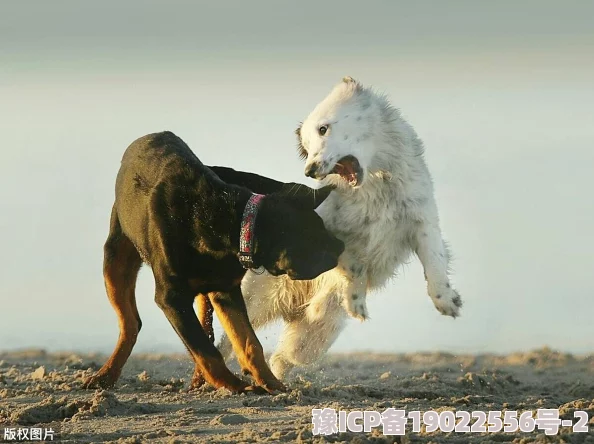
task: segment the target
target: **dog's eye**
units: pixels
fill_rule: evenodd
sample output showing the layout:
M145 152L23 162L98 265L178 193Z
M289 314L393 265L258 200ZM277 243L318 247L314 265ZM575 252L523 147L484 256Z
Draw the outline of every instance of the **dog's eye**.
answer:
M324 136L326 133L329 127L328 125L323 125L319 127L318 131L321 136Z

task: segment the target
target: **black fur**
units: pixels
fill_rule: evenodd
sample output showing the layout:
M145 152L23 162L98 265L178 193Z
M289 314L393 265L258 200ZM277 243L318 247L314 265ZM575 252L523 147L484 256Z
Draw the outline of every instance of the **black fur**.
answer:
M210 341L206 340L192 307L194 297L200 293L219 292L225 294L237 293L245 271L238 259L240 225L244 209L252 191L267 195L262 201L256 220L254 262L265 267L273 275L287 274L294 279L310 279L335 267L344 247L343 243L327 232L321 219L314 210L331 192L330 188L315 190L303 185L287 184L253 174L239 172L223 167L206 167L180 138L169 131L145 136L132 143L125 152L117 179L114 212L121 234L132 242L143 260L151 265L156 283L156 301L187 347L192 351L210 355L218 353Z

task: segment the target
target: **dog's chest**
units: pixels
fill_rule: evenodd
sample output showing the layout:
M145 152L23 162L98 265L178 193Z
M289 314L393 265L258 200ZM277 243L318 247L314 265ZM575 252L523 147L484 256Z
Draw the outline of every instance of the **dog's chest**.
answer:
M418 203L408 198L395 195L391 193L382 193L376 197L362 198L353 194L341 194L337 193L329 198L320 209L319 213L328 229L345 242L346 251L355 261L366 265L371 286L381 285L391 276L395 273L397 267L408 259L412 250L411 245L411 239L419 217Z
M186 273L189 277L188 282L192 290L196 293L223 292L229 291L239 285L245 273L245 269L240 264L236 257L232 255L228 255L221 258L217 258L205 255L196 255L186 269Z

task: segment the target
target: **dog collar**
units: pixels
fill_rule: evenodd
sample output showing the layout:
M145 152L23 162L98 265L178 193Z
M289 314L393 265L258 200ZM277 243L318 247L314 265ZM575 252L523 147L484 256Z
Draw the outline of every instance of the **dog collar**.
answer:
M256 267L253 261L254 246L255 238L255 223L260 204L265 195L258 194L252 194L247 203L244 210L240 230L240 243L238 257L241 264L245 269L260 269L263 267Z

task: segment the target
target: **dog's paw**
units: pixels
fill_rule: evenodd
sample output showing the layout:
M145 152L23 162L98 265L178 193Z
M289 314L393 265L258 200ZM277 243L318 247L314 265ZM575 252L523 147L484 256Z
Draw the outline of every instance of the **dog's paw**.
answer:
M274 379L270 379L260 386L263 387L266 391L266 392L273 395L286 392L289 391L287 387L281 382L275 378Z
M261 395L272 394L266 388L255 385L248 385L239 390L236 391L236 393L247 393L245 394L252 393L257 395Z
M114 375L112 373L99 371L99 372L86 379L83 383L82 388L87 390L98 389L106 389L113 388L118 378Z
M457 291L452 288L448 283L446 285L429 293L430 296L436 308L441 314L455 318L459 315L463 303L460 296Z
M344 303L345 310L347 311L348 315L352 317L361 321L364 321L370 318L369 317L368 312L366 304L366 297L355 294L349 297L345 298Z
M287 360L282 356L277 354L273 354L270 359L270 367L272 372L277 379L283 379L287 377L294 365Z
M314 323L322 320L326 314L327 308L327 301L323 298L318 298L314 297L310 302L306 309L306 317L310 323Z
M206 383L206 381L202 373L199 369L195 369L190 383L189 390L193 390L202 388Z

